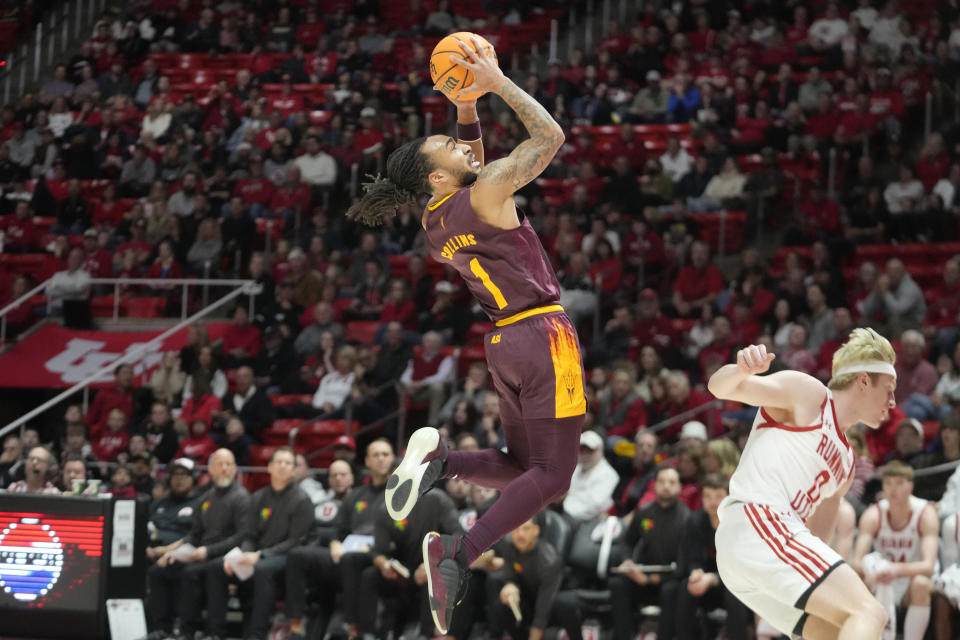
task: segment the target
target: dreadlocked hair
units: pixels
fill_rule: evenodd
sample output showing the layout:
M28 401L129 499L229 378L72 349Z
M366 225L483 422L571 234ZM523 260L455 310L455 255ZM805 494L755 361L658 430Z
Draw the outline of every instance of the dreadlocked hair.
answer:
M417 205L420 194L430 193L428 176L433 167L427 155L420 151L425 138L421 137L403 145L392 152L386 161L385 176L369 176L373 180L362 184L363 194L359 202L353 204L347 211L348 218L370 226L381 226L385 217L396 214L398 208L409 205Z

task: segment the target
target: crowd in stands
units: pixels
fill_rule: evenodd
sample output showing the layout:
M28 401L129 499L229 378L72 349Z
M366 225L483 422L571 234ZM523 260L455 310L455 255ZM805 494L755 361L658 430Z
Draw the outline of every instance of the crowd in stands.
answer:
M90 39L39 88L0 110L0 220L3 305L53 276L44 307L23 305L7 316L7 337L27 329L45 313L89 325L78 304L99 315L92 277L165 278L243 276L262 284L252 315L240 304L222 338L211 340L202 324L190 328L189 344L140 380L119 366L113 386L99 391L86 412L71 404L54 428L7 437L0 455L0 487L10 491L107 493L151 502L148 615L155 637L227 634L228 587L238 566L255 569L242 591L246 637L265 638L278 598L293 633L334 617L333 632L359 638L411 623L432 638L418 547L424 531L468 529L496 493L453 480L421 501L407 523L388 521L381 492L398 449L398 410L413 424L437 425L455 448L503 447L498 404L482 358L482 336L488 328L456 273L427 257L418 210L404 209L382 229L362 230L343 219L360 177L378 171L390 149L425 132L451 129L448 104L431 89L427 59L436 39L455 29L473 29L496 44L502 64L553 16L564 18L568 3L353 0L349 2L140 2L104 14ZM516 79L564 125L567 142L542 176L516 196L556 267L567 311L578 325L586 359L588 414L578 466L566 496L484 557L449 635L465 639L480 621L492 635L558 627L579 639L583 619L600 616L620 640L642 629L637 603L658 605L660 639L715 632L715 618L696 611L725 608L727 638L743 638L754 618L726 593L711 562L716 511L756 413L716 401L703 388L711 373L752 342L778 355L772 365L830 379L832 355L855 326L870 325L892 338L898 351L897 405L880 429L847 433L859 456L849 503L857 516L868 512L882 486L875 470L906 479L896 461L917 469L913 492L938 504L946 542L960 506L953 469L920 470L960 460L960 209L960 136L945 119L924 136L925 99L954 90L960 57L959 2L744 3L694 1L650 4L625 24L613 20L595 46ZM479 106L487 162L508 154L527 135L516 116L484 98ZM180 315L181 291L133 282L123 285L124 300L152 299L156 315ZM598 524L609 514L624 518L607 575L597 575ZM292 427L319 417L317 438L286 449ZM951 609L943 598L935 622L937 638L951 638ZM577 596L584 588L608 589L613 612ZM380 427L354 438L344 431L349 420ZM674 563L671 572L645 572L635 566ZM237 465L267 465L268 473L237 473ZM523 613L520 628L508 605L517 596ZM243 553L235 566L222 560L234 545ZM372 616L378 595L395 604Z

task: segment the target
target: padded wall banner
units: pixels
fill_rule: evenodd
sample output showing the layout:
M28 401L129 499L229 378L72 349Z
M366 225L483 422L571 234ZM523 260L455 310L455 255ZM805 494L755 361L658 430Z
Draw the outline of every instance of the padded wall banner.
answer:
M49 324L24 339L0 357L0 387L41 388L67 388L84 379L162 333L164 331L115 332L70 330L53 324ZM164 351L179 351L187 343L188 329L184 328L142 354L133 362L135 375L140 376L149 373L160 361ZM229 324L224 321L206 324L211 341L221 337ZM113 385L114 376L108 374L91 386L96 388Z

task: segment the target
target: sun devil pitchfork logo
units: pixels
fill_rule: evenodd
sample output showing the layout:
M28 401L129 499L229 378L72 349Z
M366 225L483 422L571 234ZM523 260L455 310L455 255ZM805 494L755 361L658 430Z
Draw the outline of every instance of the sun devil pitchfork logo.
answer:
M64 350L44 363L44 368L52 373L59 374L64 383L74 383L85 379L105 366L117 360L128 353L143 346L146 343L130 343L122 353L101 351L107 342L76 338L72 338L66 345ZM139 375L157 365L162 359L162 345L158 344L151 347L132 363L135 375ZM104 375L102 381L112 380L112 375Z
M0 587L4 592L21 601L31 602L46 595L59 580L63 564L63 547L56 532L37 518L24 517L17 523L11 523L0 532Z

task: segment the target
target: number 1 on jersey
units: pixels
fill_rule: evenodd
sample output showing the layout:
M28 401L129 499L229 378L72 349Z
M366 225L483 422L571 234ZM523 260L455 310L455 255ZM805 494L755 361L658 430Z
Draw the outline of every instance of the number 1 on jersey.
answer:
M507 306L507 302L500 289L493 283L488 274L482 267L477 258L473 258L470 262L471 271L484 285L493 296L496 303L501 310Z

